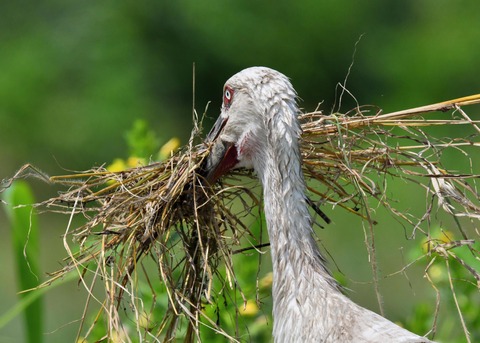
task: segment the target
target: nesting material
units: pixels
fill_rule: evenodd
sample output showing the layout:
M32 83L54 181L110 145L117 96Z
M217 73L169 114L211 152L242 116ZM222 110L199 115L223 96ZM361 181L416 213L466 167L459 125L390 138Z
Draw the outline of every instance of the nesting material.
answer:
M214 278L221 279L225 286L242 291L236 279L232 256L235 252L258 248L260 243L244 222L243 217L261 203L258 194L243 186L245 180L256 182L251 172L241 170L227 176L221 183L211 186L199 174L203 160L208 153L208 145L191 143L199 137L193 137L189 145L166 161L112 173L102 166L88 171L50 178L50 182L65 186L66 190L57 196L35 205L43 210L59 212L71 218L83 216L83 223L74 227L71 220L64 234L64 244L68 254L63 268L52 274L45 286L74 270L99 308L97 319L104 315L108 337L130 335L122 320L122 314L128 306L138 322L150 312L137 293L138 275L143 273L147 279L160 278L168 295L168 304L162 320L147 328L137 323L137 337L153 337L166 341L180 336L186 341L200 338L199 327L206 326L235 341L236 332L226 332L217 319L207 315L204 309L207 304L220 300L222 291L212 286ZM421 228L421 224L435 214L428 210L422 218L414 218L397 210L386 193L386 183L388 178L400 178L419 184L419 195L428 198L453 216L478 219L480 215L479 198L474 180L479 177L478 171L460 172L442 165L442 153L450 148L465 153L466 159L473 160L474 152L480 146L478 121L471 119L461 107L480 103L480 94L423 107L387 114L372 106L358 107L348 113L334 113L327 115L317 111L301 115L303 132L302 141L303 168L309 187L312 207L340 207L363 218L368 225L375 225L375 217L370 207L372 199L389 210L394 217L412 227L412 231L429 236L429 232ZM435 137L429 130L439 126L470 133L456 138ZM38 173L30 166L25 166L11 179L4 181L4 188L18 178ZM147 256L155 263L156 275L144 273L142 263ZM95 283L103 283L104 299L90 293ZM87 336L95 325L85 319L82 335ZM439 243L431 245L433 250L454 252ZM470 245L475 238L462 233L464 239L460 245ZM473 278L480 282L478 271L468 265ZM252 247L241 246L242 237L248 237ZM447 112L438 116L431 113ZM479 258L479 252L471 250Z

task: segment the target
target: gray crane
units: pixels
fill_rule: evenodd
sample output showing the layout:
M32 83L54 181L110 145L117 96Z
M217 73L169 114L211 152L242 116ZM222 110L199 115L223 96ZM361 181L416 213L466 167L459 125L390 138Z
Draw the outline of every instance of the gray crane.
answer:
M228 80L224 86L222 112L207 138L213 146L205 167L207 179L212 183L233 168L253 168L262 184L264 197L264 209L270 242L273 267L273 334L275 342L429 342L427 338L411 333L379 315L356 304L343 294L340 287L327 269L325 261L313 237L312 224L305 192L306 188L302 170L299 143L301 128L297 118L299 111L296 101L297 95L288 78L277 71L264 67L252 67L239 72Z

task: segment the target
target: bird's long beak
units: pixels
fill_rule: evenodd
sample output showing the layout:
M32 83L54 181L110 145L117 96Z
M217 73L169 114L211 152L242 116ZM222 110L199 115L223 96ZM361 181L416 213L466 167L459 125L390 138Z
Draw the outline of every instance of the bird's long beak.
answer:
M220 116L212 128L206 139L207 144L212 144L210 153L205 160L202 169L202 173L209 183L213 184L222 176L235 167L238 163L237 149L234 142L223 141L220 136L229 118L224 118Z

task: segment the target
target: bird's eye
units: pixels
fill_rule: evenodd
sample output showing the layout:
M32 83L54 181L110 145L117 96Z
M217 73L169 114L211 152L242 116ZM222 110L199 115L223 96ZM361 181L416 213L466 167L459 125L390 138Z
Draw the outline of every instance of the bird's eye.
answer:
M223 102L225 107L228 108L229 108L233 97L233 89L227 86L226 85L224 92L224 97Z

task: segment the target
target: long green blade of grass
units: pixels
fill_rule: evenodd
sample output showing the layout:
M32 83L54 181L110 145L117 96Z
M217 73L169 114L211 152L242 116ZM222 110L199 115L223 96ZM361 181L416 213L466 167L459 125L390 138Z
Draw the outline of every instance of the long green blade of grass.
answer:
M5 192L5 201L7 202L6 211L11 223L11 234L16 265L19 292L25 290L34 288L40 283L39 274L39 237L36 216L31 205L34 203L34 197L30 188L25 182L17 181ZM18 294L22 299L31 303L23 311L25 320L27 341L31 343L35 342L40 343L43 341L43 296L32 297L28 292Z

